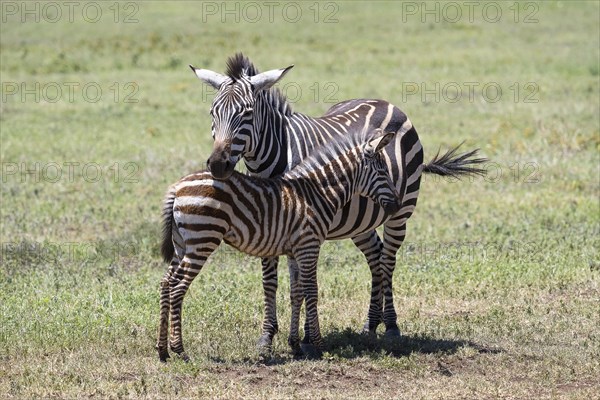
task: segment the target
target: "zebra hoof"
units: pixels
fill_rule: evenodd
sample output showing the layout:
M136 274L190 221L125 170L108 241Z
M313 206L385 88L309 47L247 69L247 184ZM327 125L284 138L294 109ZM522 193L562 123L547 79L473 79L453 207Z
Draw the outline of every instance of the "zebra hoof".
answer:
M157 348L158 351L160 362L166 363L168 358L170 358L170 356L167 349L165 348Z
M165 347L161 347L158 345L154 346L154 347L158 352L158 358L160 361L161 362L167 362L167 358L171 358L170 354L169 356L169 351L165 345Z
M305 358L305 355L301 348L302 347L298 344L297 346L292 346L292 355L294 360L300 360Z
M261 357L270 357L272 350L272 339L267 335L262 335L259 339L257 343L257 348L258 352Z
M298 348L292 349L292 353L293 359L298 361L306 358L304 353L303 352L299 346Z
M376 335L376 333L377 329L381 322L381 321L376 323L372 323L368 320L367 320L364 325L362 329L362 333L366 335Z
M385 338L389 338L391 339L395 338L399 338L402 336L398 327L394 327L392 328L386 329L385 336Z
M310 343L301 343L300 345L302 352L307 359L312 359L316 360L321 359L323 354L322 351L312 344Z
M303 353L301 349L299 337L290 337L292 336L288 337L288 343L292 351L292 352L294 359L299 359L303 357Z

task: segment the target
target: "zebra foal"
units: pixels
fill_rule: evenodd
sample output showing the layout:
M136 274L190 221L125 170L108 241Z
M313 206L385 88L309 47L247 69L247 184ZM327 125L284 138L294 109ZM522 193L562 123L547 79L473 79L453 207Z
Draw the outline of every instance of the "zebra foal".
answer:
M299 319L301 303L305 299L308 325L311 343L319 350L323 343L320 333L317 309L317 263L320 247L326 238L329 227L336 213L355 195L363 195L371 199L390 215L397 212L401 204L381 153L384 147L394 139L395 132L384 133L378 128L367 133L351 135L321 147L300 164L280 177L269 179L257 178L235 172L226 180L215 180L209 172L203 171L186 176L170 187L165 200L163 212L163 237L161 250L163 258L171 264L161 281L160 314L157 348L160 360L165 361L169 356L167 347L185 359L181 328L181 312L184 295L210 255L224 241L239 250L251 255L265 257L284 255L295 258L297 267L291 270L291 289L292 317L288 342L295 354L301 354L299 331ZM168 339L169 317L171 331Z

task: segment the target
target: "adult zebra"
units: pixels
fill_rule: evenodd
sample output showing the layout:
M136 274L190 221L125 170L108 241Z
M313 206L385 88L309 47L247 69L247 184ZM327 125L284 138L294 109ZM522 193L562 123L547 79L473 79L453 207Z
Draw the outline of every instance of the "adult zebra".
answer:
M395 106L383 100L363 99L348 100L332 106L322 117L314 118L292 111L286 100L277 89L271 87L293 67L259 73L248 58L239 53L227 60L227 70L225 75L209 70L190 67L201 80L218 90L211 107L212 123L213 151L206 163L214 178L227 180L242 157L250 174L262 177L272 177L282 174L307 157L313 148L350 131L380 129L397 133L395 140L384 149L384 157L397 191L403 196L402 208L391 217L368 198L356 196L333 219L327 239L351 238L364 255L370 268L372 276L371 300L364 331L374 332L381 321L385 323L386 335L399 336L397 317L393 302L392 277L396 262L396 254L406 235L406 223L416 207L422 171L443 175L479 174L483 172L475 166L484 160L476 157L476 150L456 156L456 148L424 165L422 147L416 130L406 115ZM269 348L278 328L275 301L277 285L277 258L262 259L265 312L259 346ZM383 242L374 229L384 223ZM294 260L289 258L290 270L294 270Z
M289 343L296 355L302 354L298 330L300 310L304 293L311 340L319 353L322 346L317 309L317 262L320 248L326 237L329 226L335 215L356 193L368 196L390 215L396 213L401 204L381 155L384 146L392 140L396 133L384 133L380 129L373 131L341 138L319 148L308 158L281 177L262 179L235 173L227 180L215 180L208 172L203 171L186 176L168 189L163 210L163 237L161 249L163 257L170 265L161 282L160 319L157 346L160 360L165 362L168 355L169 315L171 320L170 348L185 359L181 328L181 311L183 299L190 285L214 250L224 241L239 250L251 255L268 256L289 255L297 261L297 270L292 271L292 314Z

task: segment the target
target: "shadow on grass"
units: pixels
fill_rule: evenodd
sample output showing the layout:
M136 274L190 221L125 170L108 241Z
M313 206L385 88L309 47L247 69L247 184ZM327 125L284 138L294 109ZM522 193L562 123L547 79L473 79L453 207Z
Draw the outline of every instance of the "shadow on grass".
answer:
M297 361L291 355L281 354L274 354L270 357L248 358L244 358L238 361L232 362L221 357L217 357L213 356L209 357L212 363L219 365L227 365L231 364L236 365L253 365L274 366L283 365L292 362Z
M504 351L499 348L487 347L468 340L456 340L438 339L420 336L416 337L404 336L390 338L383 335L372 336L353 331L349 328L344 330L331 332L324 336L325 346L325 351L335 358L342 359L352 359L366 357L375 360L390 356L398 358L405 357L415 354L451 355L463 348L473 348L480 354L497 354ZM232 363L237 364L273 366L291 363L300 360L289 353L274 353L271 357L257 359L253 358L245 358ZM210 356L212 363L221 364L231 364L231 360Z
M327 334L324 338L326 345L326 349L331 355L347 359L366 357L377 359L384 356L405 357L414 353L427 354L452 354L465 347L475 348L480 354L496 354L502 352L502 349L488 347L466 340L456 340L438 339L421 336L409 336L391 337L367 335L353 331L349 328L342 331L335 331Z

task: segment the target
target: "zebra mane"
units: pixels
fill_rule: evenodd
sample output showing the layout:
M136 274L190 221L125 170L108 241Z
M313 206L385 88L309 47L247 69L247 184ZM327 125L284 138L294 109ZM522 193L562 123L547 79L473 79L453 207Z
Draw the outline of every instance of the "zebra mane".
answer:
M284 176L293 177L298 177L309 173L319 169L341 155L346 153L350 150L364 143L368 135L366 129L361 132L350 132L345 135L339 136L314 148L310 154L302 161L287 172Z
M244 75L253 76L259 73L259 72L250 60L240 52L238 52L233 56L229 57L226 63L227 67L226 73L233 81L237 81L239 79Z
M254 65L243 53L239 52L228 58L226 63L227 69L225 74L234 82L240 79L245 75L249 77L261 73ZM278 88L272 87L257 94L257 98L260 98L265 104L269 104L283 115L288 116L292 114L292 109L286 98Z

